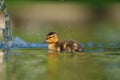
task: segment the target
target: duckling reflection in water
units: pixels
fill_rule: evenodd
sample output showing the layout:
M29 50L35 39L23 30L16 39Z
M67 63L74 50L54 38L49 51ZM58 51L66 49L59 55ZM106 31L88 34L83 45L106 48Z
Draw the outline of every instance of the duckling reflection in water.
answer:
M63 41L59 41L58 34L55 32L51 32L47 34L46 37L46 41L48 44L48 49L51 50L56 51L60 52L58 51L63 52L78 52L83 51L83 49L81 45L76 42L71 40Z

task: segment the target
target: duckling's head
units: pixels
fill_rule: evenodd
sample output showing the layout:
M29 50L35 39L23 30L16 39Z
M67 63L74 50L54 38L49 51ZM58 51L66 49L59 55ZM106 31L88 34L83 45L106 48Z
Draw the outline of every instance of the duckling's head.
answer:
M46 37L46 42L49 44L56 44L57 43L59 39L58 40L58 36L56 32L51 32L47 34Z

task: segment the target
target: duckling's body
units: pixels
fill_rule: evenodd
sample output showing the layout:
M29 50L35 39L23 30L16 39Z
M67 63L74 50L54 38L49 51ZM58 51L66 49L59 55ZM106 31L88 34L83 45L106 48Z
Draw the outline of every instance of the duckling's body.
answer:
M61 49L66 52L78 52L83 50L84 49L80 46L81 45L76 42L72 40L67 40L69 41L65 41L61 43L60 41L60 49Z
M81 45L76 42L71 40L63 41L59 41L57 33L53 32L49 32L51 33L48 33L46 37L46 41L48 44L48 49L50 50L59 51L72 52L82 51L84 49L80 46Z

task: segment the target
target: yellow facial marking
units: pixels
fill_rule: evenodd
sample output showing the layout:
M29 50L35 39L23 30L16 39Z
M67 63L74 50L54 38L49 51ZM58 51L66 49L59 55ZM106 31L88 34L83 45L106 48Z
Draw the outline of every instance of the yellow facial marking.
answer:
M46 37L46 41L49 43L54 43L58 42L58 38L57 34L53 34L51 35L50 35Z

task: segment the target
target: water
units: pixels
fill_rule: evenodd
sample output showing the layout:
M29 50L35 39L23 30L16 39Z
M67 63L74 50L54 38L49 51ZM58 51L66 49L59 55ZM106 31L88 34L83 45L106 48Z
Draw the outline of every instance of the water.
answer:
M73 54L69 53L63 53L49 52L49 55L47 51L48 50L27 50L23 49L25 50L13 50L10 56L10 60L6 62L4 62L4 61L0 63L0 79L3 80L120 80L119 73L120 75L120 65L119 63L120 59L120 55L112 55L108 53L77 53Z

